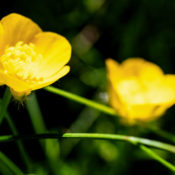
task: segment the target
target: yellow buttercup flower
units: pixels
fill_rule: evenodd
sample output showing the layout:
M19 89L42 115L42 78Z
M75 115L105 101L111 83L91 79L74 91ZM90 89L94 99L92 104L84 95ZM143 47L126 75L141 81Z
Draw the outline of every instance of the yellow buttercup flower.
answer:
M170 107L175 103L175 75L168 74L164 75L163 71L156 65L150 62L148 62L141 58L131 58L124 61L121 65L115 61L111 59L107 59L106 64L108 73L109 85L109 98L111 106L113 107L122 118L124 122L132 124L138 121L143 121L141 122L150 121L160 116Z
M56 81L63 76L69 72L69 66L66 66L70 58L71 54L71 47L68 41L62 36L58 34L51 32L43 32L40 27L28 18L16 13L13 13L8 15L1 19L0 24L0 85L5 85L9 86L11 91L15 98L20 100L22 97L28 95L32 91L49 85Z

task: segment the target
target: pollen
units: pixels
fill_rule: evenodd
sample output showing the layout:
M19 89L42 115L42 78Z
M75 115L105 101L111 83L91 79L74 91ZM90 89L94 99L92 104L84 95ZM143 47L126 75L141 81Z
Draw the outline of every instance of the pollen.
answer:
M15 46L7 47L4 52L0 59L0 65L5 74L14 75L19 79L32 83L32 82L41 81L43 80L43 77L39 76L40 75L38 68L41 63L42 57L42 55L36 52L35 45L31 43L27 44L26 44L21 41L18 41Z

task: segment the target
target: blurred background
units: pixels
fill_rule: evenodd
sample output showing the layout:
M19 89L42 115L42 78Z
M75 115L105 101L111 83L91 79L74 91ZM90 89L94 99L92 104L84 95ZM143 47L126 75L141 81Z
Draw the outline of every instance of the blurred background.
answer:
M72 56L69 65L72 67L70 73L54 84L54 86L104 104L108 104L106 71L105 66L105 59L110 57L120 62L129 57L142 57L157 64L163 69L165 73L175 73L175 1L171 0L91 0L32 0L28 1L16 0L4 2L0 9L0 18L12 12L19 13L30 18L38 24L45 31L50 31L58 33L66 37L70 42L72 46ZM133 175L140 174L145 175L150 174L168 175L172 173L153 159L152 159L136 147L124 142L116 142L84 140L60 140L58 145L57 140L46 143L45 151L42 150L39 142L35 140L25 141L23 143L31 160L32 171L28 171L16 143L6 143L0 144L0 149L4 153L18 166L26 173L31 173L41 175L53 174L66 175ZM117 117L112 117L98 111L56 95L52 94L41 89L36 91L36 94L46 128L51 132L88 132L111 133L140 136L163 141L168 142L168 140L162 138L151 130L145 128L145 126L135 126L131 127L122 125ZM9 107L9 112L20 134L34 134L35 130L32 123L25 106L17 103L13 100ZM156 121L152 124L157 126L173 134L175 133L175 111L173 106L164 116ZM174 156L164 151L156 150L163 158L175 163ZM0 134L11 134L8 124L5 120L1 127ZM3 175L5 169L1 161L0 171ZM51 158L53 162L48 164L47 150ZM1 87L2 92L5 87ZM50 151L52 147L52 154Z

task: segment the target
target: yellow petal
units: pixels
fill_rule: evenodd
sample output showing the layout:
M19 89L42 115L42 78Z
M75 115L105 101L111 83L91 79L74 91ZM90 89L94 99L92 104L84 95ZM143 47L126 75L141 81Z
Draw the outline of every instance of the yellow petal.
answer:
M166 76L165 74L165 81L166 85L170 87L174 90L175 90L175 75L171 74L167 74ZM175 94L175 91L174 92Z
M13 90L16 91L20 91L18 92L24 91L30 89L30 85L26 82L15 77L15 75L13 75L5 74L4 72L0 71L0 75L2 83L5 84L11 88L15 89Z
M2 54L4 49L4 30L2 24L0 22L0 54Z
M155 81L157 77L158 78L161 78L159 77L163 76L163 72L156 64L149 62L148 62L141 58L129 58L121 64L121 68L123 72L124 75L125 73L125 76L137 76L139 78L143 79L145 81Z
M137 80L133 78L128 78L130 79L126 79L122 81L121 81L115 85L114 84L114 88L116 92L117 94L118 92L118 95L123 102L129 104L129 105L134 104L140 104L147 103L146 94L145 90L142 86Z
M122 79L123 77L123 73L121 69L119 64L117 63L119 62L113 61L115 60L109 58L109 59L106 60L107 74L107 75L113 89L114 87L115 91L118 84Z
M155 119L157 117L157 113L155 113L157 106L150 104L136 104L138 105L126 106L128 107L127 112L127 116L128 120L135 121L133 120L138 121L149 121ZM159 113L159 115L163 113L165 111L161 111L161 113Z
M0 22L0 53L4 52L3 51L2 44L3 46L3 37L4 31L2 26ZM0 86L4 84L2 80L2 78L0 78ZM0 68L1 70L1 66Z
M125 110L124 105L119 95L114 89L112 86L112 84L110 84L109 87L109 102L112 107L116 110L119 115L124 116L126 115L126 111Z
M51 84L65 75L69 72L70 68L69 66L65 66L54 75L46 79L45 78L43 82L32 84L34 85L30 84L30 85L23 81L21 81L13 77L10 77L8 74L5 78L4 76L5 75L0 73L0 77L1 76L5 79L5 83L4 84L8 85L12 94L16 100L23 101L23 98L30 94L32 90L40 89L41 88L47 86Z
M49 32L43 32L38 34L33 38L32 42L36 47L37 52L41 54L44 58L41 63L41 60L38 60L40 65L39 70L40 74L44 77L49 77L56 73L60 69L70 60L71 54L71 46L67 39L60 35L55 33Z
M2 24L0 22L0 40L1 40L4 33L4 30Z
M159 84L156 78L155 81L157 81L157 83L149 82L149 86L146 87L148 87L147 98L149 102L149 103L170 106L174 103L175 103L175 75L164 75Z
M30 42L33 37L38 33L42 31L39 26L30 19L19 14L13 13L10 14L2 18L0 22L1 22L2 25L5 32L4 41L5 39L4 44L7 45L14 45L16 42L21 41L26 42L26 43Z
M106 61L107 71L112 74L117 74L119 70L119 64L117 62L110 58L109 57Z
M120 78L121 72L120 66L117 62L112 59L108 58L106 61L107 70L109 75L108 77L111 79L115 79L116 80Z
M32 90L40 89L41 88L49 85L53 83L65 75L70 71L70 67L68 66L64 66L64 67L56 72L56 73L49 77L45 79L41 82L37 84L37 83L32 86Z

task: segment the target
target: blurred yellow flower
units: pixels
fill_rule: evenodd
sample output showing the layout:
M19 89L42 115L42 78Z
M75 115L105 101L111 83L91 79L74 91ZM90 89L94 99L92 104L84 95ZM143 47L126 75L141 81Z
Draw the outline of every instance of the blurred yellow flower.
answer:
M156 65L150 62L148 62L141 58L130 58L125 61L121 64L117 63L117 62L111 59L107 59L106 64L108 73L109 85L109 98L111 106L113 107L122 118L124 122L131 124L135 123L138 121L146 122L144 121L150 121L160 116L170 107L175 103L175 75L164 75L163 71Z
M56 81L63 76L69 72L69 66L64 65L69 61L71 54L71 47L68 41L62 36L58 34L51 32L43 32L38 25L28 18L16 13L13 13L8 15L1 19L0 24L0 85L5 85L9 86L12 93L15 98L19 100L24 96L28 95L32 91L49 85Z

